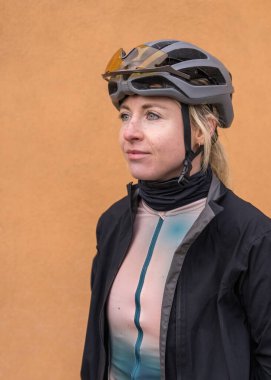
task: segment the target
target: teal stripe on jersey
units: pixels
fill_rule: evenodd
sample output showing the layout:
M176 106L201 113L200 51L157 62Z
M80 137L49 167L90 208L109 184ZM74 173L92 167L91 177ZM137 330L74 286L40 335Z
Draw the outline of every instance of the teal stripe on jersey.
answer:
M135 295L135 302L136 308L135 312L134 321L136 327L138 331L138 335L137 340L135 346L135 364L131 376L131 380L136 380L138 371L139 371L141 362L140 349L143 338L143 331L140 325L140 317L141 309L140 298L147 270L151 260L156 242L164 220L160 217L153 235L148 251L145 261L142 268L138 284Z

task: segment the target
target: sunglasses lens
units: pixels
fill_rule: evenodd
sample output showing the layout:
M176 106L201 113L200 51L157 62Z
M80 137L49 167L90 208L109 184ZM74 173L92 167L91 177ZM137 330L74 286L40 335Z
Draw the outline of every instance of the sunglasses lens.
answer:
M123 49L120 48L112 57L108 63L105 70L106 74L108 72L115 71L120 69L123 61L122 58L124 51L123 53Z
M134 49L126 56L123 49L119 49L113 56L109 62L105 70L104 78L108 80L112 77L118 75L118 71L125 70L140 70L156 68L163 65L168 56L165 52L145 45L141 45Z

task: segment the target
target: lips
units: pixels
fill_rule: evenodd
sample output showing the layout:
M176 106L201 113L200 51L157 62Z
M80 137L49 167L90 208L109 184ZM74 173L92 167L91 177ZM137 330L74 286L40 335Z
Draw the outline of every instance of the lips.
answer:
M145 157L150 154L149 152L140 150L136 150L132 149L134 150L127 150L126 153L128 158L132 160L141 159Z

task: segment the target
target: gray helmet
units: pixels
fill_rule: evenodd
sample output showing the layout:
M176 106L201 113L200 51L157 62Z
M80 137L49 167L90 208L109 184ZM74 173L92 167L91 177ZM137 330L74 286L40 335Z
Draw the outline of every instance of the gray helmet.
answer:
M192 105L203 104L214 105L218 111L220 120L223 127L229 127L233 119L233 110L231 97L233 90L231 75L224 65L217 59L209 53L198 47L189 43L175 40L160 40L158 41L148 42L133 49L127 54L120 48L111 59L107 66L103 77L109 82L108 87L110 96L115 107L119 108L121 102L126 96L135 94L143 96L164 96L173 98L183 104Z

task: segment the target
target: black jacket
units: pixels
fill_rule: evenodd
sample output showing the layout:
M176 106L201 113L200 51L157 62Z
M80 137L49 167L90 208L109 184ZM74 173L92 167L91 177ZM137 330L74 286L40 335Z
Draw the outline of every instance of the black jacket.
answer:
M237 197L234 193L226 188L214 177L210 189L206 207L196 221L175 253L167 279L163 298L160 337L161 380L271 380L271 221L253 206ZM128 196L116 203L100 217L97 228L97 254L93 263L91 283L92 287L92 296L81 373L81 380L107 380L108 362L108 330L105 312L105 307L110 288L127 252L131 239L138 198L136 194L136 186L129 185Z

